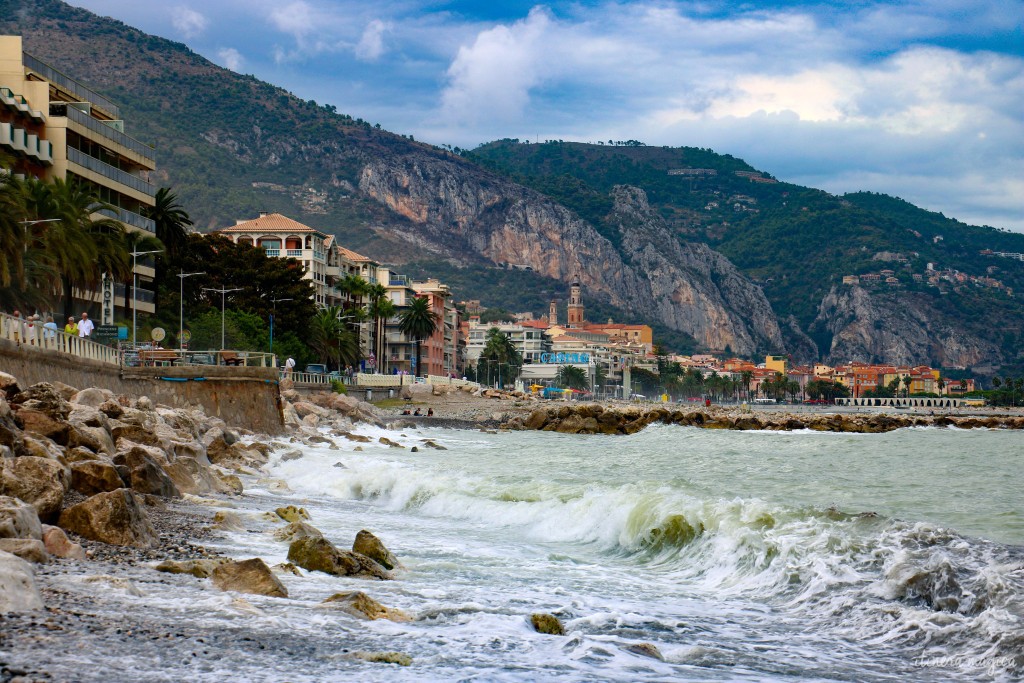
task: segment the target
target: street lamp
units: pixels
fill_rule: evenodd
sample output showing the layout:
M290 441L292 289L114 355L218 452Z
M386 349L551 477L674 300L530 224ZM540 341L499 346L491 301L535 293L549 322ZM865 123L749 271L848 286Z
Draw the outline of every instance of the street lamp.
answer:
M141 252L135 251L131 252L133 259L133 277L132 300L133 323L132 330L132 344L136 344L137 298L137 279L136 264L138 256L161 253L165 250L153 250Z
M218 289L214 288L203 288L203 291L212 291L221 293L222 299L222 339L221 350L225 350L225 297L226 293L237 291L241 291L242 288L236 288L230 289L222 288Z
M193 276L207 274L203 272L184 273L183 271L178 274L180 281L179 312L179 349L183 351L183 343L182 339L183 335L183 285L184 279Z
M270 353L273 354L273 341L274 321L276 314L276 303L283 301L293 301L293 298L272 298L273 311L270 317Z

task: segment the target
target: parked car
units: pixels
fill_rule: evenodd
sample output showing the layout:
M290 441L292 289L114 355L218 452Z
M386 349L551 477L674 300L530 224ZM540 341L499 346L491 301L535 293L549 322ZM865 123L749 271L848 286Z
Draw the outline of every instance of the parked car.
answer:
M309 374L314 374L323 375L327 374L327 366L324 364L310 364L305 367L305 372Z

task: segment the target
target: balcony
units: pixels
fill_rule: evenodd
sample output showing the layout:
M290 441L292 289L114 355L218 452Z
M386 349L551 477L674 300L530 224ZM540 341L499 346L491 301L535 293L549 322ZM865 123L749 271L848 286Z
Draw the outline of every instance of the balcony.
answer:
M73 94L84 102L89 102L110 114L115 118L120 119L120 110L113 102L68 77L27 53L23 53L23 65L68 92Z
M27 142L26 131L11 124L6 122L0 124L0 144L7 146L16 151L24 153L27 151Z
M139 228L148 232L155 233L155 222L151 219L145 217L137 213L119 207L103 208L96 212L119 221L124 224Z
M154 148L133 138L118 130L106 122L99 120L72 106L67 106L65 114L69 121L76 123L101 136L134 152L145 158L151 164L155 164L154 158Z
M120 297L126 301L126 306L130 308L132 300L142 303L155 303L155 292L140 287L134 290L134 295L125 299L126 291L126 285L119 283L115 283L114 288L116 297Z
M0 87L0 101L13 110L27 115L39 122L43 122L45 119L43 113L37 110L33 110L25 98L21 95L17 94L5 87Z
M265 250L267 257L279 257L281 253L280 249L265 248Z
M287 249L285 254L289 257L303 257L303 249Z
M150 197L155 196L156 192L155 186L139 177L105 163L76 149L69 147L67 151L69 161L101 175L113 181L131 188Z

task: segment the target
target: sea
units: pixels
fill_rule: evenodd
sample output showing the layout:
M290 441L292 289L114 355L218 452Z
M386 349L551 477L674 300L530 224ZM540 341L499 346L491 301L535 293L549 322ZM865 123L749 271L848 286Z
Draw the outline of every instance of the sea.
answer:
M173 577L173 590L157 587L156 575L134 578L148 609L183 628L209 633L206 658L137 657L130 663L136 680L374 681L1015 681L1024 679L1024 446L1020 432L912 427L883 434L724 431L656 425L632 436L359 427L369 444L333 437L337 445L304 446L297 460L273 455L265 479L251 482L237 512L250 520L245 530L225 533L207 545L238 559L259 556L271 564L286 561L287 545L273 539L274 524L258 514L279 505L302 505L316 527L342 548L363 528L374 532L405 565L395 581L381 582L311 573L283 576L289 599L225 595L193 577ZM363 621L320 604L335 592L359 590L414 617L410 622ZM413 658L408 668L353 659L355 652L398 651ZM566 627L563 637L536 633L530 625L531 613L554 613ZM111 589L111 611L140 600ZM398 441L404 450L377 443L380 436Z

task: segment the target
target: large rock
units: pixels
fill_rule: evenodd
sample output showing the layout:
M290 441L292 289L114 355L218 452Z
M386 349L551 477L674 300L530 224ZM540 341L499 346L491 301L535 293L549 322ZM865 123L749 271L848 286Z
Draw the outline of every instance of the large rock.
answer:
M341 550L322 537L303 537L292 542L289 547L288 560L298 566L311 571L318 571L341 576L352 576L385 580L392 578L389 573L374 561L367 557L357 553Z
M16 424L25 432L39 435L49 438L62 445L67 445L70 428L68 423L41 410L22 408L15 413Z
M2 391L0 391L0 457L3 457L3 453L4 449L9 449L9 452L14 455L21 455L23 437L20 428L15 421L11 410Z
M565 635L564 627L559 619L554 615L547 613L535 613L531 615L531 623L534 629L539 633L554 635Z
M160 464L148 453L146 449L135 446L120 452L114 457L114 464L128 468L128 476L127 481L132 489L140 493L156 495L163 497L180 497L181 493L170 477Z
M27 538L2 538L0 541L0 551L7 552L12 554L26 561L36 564L42 564L48 562L50 558L47 552L43 541L37 539Z
M287 589L275 575L262 559L254 558L248 560L236 562L226 562L215 567L212 573L212 579L214 584L218 589L226 591L234 591L276 597L288 597Z
M301 538L323 538L323 534L316 528L300 520L289 523L286 527L274 531L274 539L290 543Z
M7 373L0 371L0 393L2 393L4 398L9 399L21 392L17 378Z
M58 462L47 458L32 456L0 460L0 495L14 496L34 506L40 518L44 521L54 519L60 512L64 497L70 485L70 475L68 470Z
M26 410L34 410L42 412L60 421L66 421L70 411L70 404L63 398L58 390L50 383L42 382L34 385L15 395L9 402L13 405L17 405Z
M70 541L64 531L58 527L47 525L43 525L43 535L42 540L48 553L56 557L80 560L83 561L87 559L84 550L81 545Z
M0 538L29 538L38 539L42 538L42 528L35 507L15 497L5 495L0 497Z
M94 388L87 388L81 390L70 399L71 403L98 408L101 405L106 401L114 398L114 393L106 389Z
M323 604L338 607L347 613L357 617L371 620L384 619L399 622L411 621L411 617L401 610L386 607L362 591L336 593L325 600Z
M0 614L5 614L11 612L22 612L43 609L44 605L40 594L35 582L33 570L29 563L7 552L0 551Z
M59 526L89 539L115 545L148 548L158 544L158 536L143 508L129 489L119 489L112 492L98 494L63 511L59 519Z
M71 489L84 495L89 496L99 493L113 491L125 487L125 483L120 477L116 468L109 462L98 460L88 460L71 463L72 476L71 481Z
M209 578L217 567L229 560L217 559L199 559L197 560L186 560L182 561L170 560L166 560L157 565L154 570L173 574L188 574L200 578Z
M375 561L386 569L391 570L401 567L401 563L397 559L374 534L366 530L360 530L357 534L352 547L353 552L364 555Z

